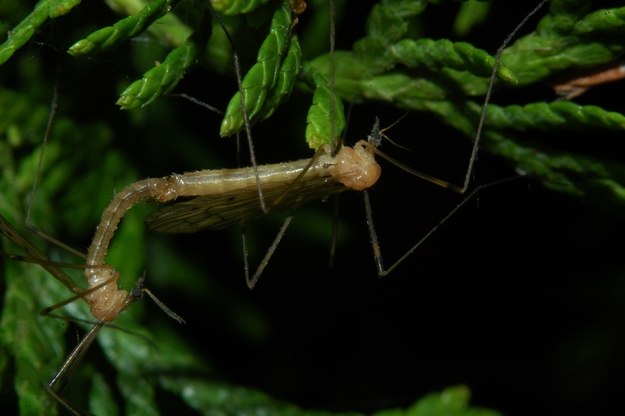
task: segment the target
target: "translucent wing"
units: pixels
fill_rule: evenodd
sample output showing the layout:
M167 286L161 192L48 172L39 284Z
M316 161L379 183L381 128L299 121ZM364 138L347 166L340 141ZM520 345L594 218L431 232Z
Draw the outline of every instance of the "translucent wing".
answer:
M145 223L150 230L162 233L191 233L208 229L216 230L225 228L234 224L240 224L261 216L265 215L260 206L257 188L255 184L248 187L227 192L202 196L167 206L151 214L146 218ZM271 213L278 213L308 202L341 192L347 188L337 181L337 177L328 176L316 177L308 177L304 176L282 199L279 203L272 208ZM262 181L262 186L265 199L270 207L275 200L283 195L290 183L282 180L273 182Z

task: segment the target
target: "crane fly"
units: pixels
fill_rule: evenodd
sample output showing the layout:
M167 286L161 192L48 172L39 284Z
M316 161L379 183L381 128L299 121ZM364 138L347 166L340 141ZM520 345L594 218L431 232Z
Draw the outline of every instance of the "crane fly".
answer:
M104 261L112 239L122 218L128 209L141 200L150 199L163 203L182 197L196 197L196 199L167 207L147 219L150 228L165 232L192 232L202 229L220 229L230 224L239 223L264 215L267 210L275 212L294 209L306 202L350 189L363 191L375 183L380 174L379 167L373 159L374 153L383 156L376 148L384 132L377 121L368 140L359 142L352 148L345 146L335 149L327 145L322 146L312 159L289 163L269 165L233 170L212 170L145 180L134 183L118 193L104 213L86 257L85 274L89 285L88 289L78 289L62 276L59 266L49 263L45 255L36 251L3 219L0 223L1 232L23 249L31 258L23 260L39 263L77 295L62 304L81 298L89 304L92 314L98 321L67 358L61 369L49 384L48 389L56 399L74 413L82 414L83 410L64 399L53 387L60 382L62 388L104 324L115 320L123 310L143 294L143 278L139 279L136 286L129 292L117 289L118 272ZM468 188L468 178L462 188L439 180L400 165L401 169L462 193ZM374 250L380 276L389 272L396 266L383 270L379 247L374 243ZM467 174L469 178L477 148L479 136L478 131ZM264 265L260 266L256 276L247 280L250 287L254 285ZM372 240L376 240L373 222L369 220ZM400 261L412 252L424 240L420 240ZM263 197L268 201L268 209L262 209ZM258 182L264 195L258 198ZM367 214L370 220L371 214L369 208Z
M148 180L136 184L137 191L128 188L129 193L137 193L146 186L154 189L149 196L159 203L174 200L179 197L196 197L190 200L165 207L147 217L146 224L153 231L164 233L192 233L203 230L219 230L234 224L241 224L272 212L294 210L301 204L348 190L364 191L366 214L377 270L380 277L385 276L411 254L443 223L449 218L468 200L484 187L507 181L500 181L478 187L387 270L384 266L374 226L367 189L375 184L382 170L373 157L377 154L411 174L462 195L468 190L479 141L494 81L496 77L502 51L527 20L543 6L544 0L533 10L525 18L505 40L497 52L493 69L463 184L459 186L415 170L392 159L377 149L385 135L384 131L390 128L381 129L377 117L367 141L361 140L352 147L335 144L334 148L323 144L312 159L243 169L227 170L209 170L177 175L159 180ZM248 288L253 288L285 232L292 218L291 212L253 277L248 276L247 251L244 246L245 271ZM331 51L330 66L332 98L334 65ZM332 26L330 46L334 45ZM330 137L334 136L332 122ZM270 201L267 210L264 200ZM130 200L126 195L119 199ZM137 201L147 196L142 194ZM331 101L329 108L335 108ZM251 133L248 126L248 138ZM111 208L117 205L114 201Z

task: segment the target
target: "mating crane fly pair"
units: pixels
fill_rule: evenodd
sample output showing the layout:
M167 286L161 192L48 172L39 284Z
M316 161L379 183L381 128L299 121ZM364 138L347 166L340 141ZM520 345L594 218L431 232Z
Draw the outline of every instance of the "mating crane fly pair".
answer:
M98 322L80 342L48 385L48 390L64 407L77 414L89 413L62 397L62 392L78 363L104 324L115 320L122 311L147 291L143 288L144 278L140 278L130 293L117 288L119 273L111 266L105 263L105 256L122 217L137 202L149 199L162 203L172 201L179 197L195 197L194 199L167 206L147 218L148 228L167 233L194 232L203 229L220 229L236 223L242 223L270 212L293 210L302 204L350 189L364 191L368 223L378 272L381 276L390 272L419 246L435 229L418 242L402 257L388 269L384 269L371 214L366 189L374 184L380 175L380 168L373 155L385 156L377 148L384 133L377 120L368 140L360 140L353 147L322 144L311 159L288 163L255 166L242 169L208 170L139 181L127 187L116 195L104 212L82 267L88 282L88 289L80 289L58 268L68 266L51 262L15 230L4 218L0 217L0 230L3 234L26 252L29 257L4 254L12 258L40 264L73 292L74 297L42 312L47 313L79 298L84 298ZM467 190L492 85L497 72L501 52L523 23L544 4L545 0L532 11L506 40L497 53L489 87L463 186L457 186L420 173L404 165L396 164L407 172L462 194ZM246 280L250 288L255 285L291 220L292 214L287 220L257 271L250 277L246 266ZM247 134L251 141L251 129L244 108ZM446 221L478 188L439 223ZM164 308L173 318L178 317ZM330 69L332 81L333 65Z

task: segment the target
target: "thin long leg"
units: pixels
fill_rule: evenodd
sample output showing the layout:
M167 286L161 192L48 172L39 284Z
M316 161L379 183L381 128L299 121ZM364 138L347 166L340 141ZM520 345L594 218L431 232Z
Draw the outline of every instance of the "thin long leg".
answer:
M297 207L295 206L283 224L268 251L250 280L249 273L248 252L246 247L245 230L244 226L241 226L244 255L244 266L247 284L250 289L254 287L272 256L290 224ZM330 27L329 31L330 45L330 130L329 138L334 139L334 123L335 117L334 110L335 106L334 99L334 75L335 71L334 62L335 33L334 20L334 0L329 0L329 17ZM284 196L286 196L305 174L319 156L321 152L317 151L308 165L281 196L274 200L268 209L265 205L261 190L260 181L256 173L262 210L266 213L270 213L271 209L278 205ZM335 248L335 234L338 228L338 223L335 222L329 264L332 268ZM245 119L248 136L251 140L251 130L242 98L241 104ZM342 145L342 141L334 141L334 147L332 153L335 157ZM243 98L242 86L239 80L240 93ZM335 210L338 214L338 195ZM252 145L250 141L250 151L252 151ZM241 75L237 72L238 80Z
M60 403L73 413L77 415L90 415L91 413L68 400L63 397L63 392L72 378L74 373L91 345L96 338L101 328L110 320L115 318L121 310L125 309L129 304L139 299L146 293L171 317L179 322L184 323L183 319L171 311L146 288L144 289L145 273L138 281L128 296L109 309L94 325L67 357L58 371L47 385L46 390ZM75 288L71 279L60 268L68 265L57 263L51 262L38 248L33 245L18 232L4 217L0 215L0 232L32 257L28 258L9 254L0 249L0 256L15 260L19 260L39 264L59 280L72 291L79 294L41 311L39 315L62 319L68 318L49 313L55 310L97 291L118 278L115 274L101 284L86 290ZM85 268L85 265L69 265L75 268ZM94 323L79 319L75 321L92 324ZM103 265L104 269L111 266Z
M141 298L143 291L143 284L145 279L145 275L140 278L128 297L122 300L123 304L111 309L106 315L102 317L80 341L78 344L68 356L57 373L46 387L47 392L76 415L91 415L91 413L79 407L62 396L62 393L69 383L80 362L93 342L96 338L100 330L106 322L109 314L117 313L116 310L120 308L124 309L131 303ZM55 393L54 388L59 385L58 389Z
M492 186L496 186L508 182L522 178L522 176L515 176L487 184L482 185L477 187L471 192L451 211L434 227L390 267L384 270L383 260L374 226L369 195L365 189L364 194L365 208L368 226L374 254L374 260L380 277L388 275L401 263L408 257L448 220L469 201L481 191Z
M258 171L252 136L251 125L245 105L240 63L234 42L219 15L208 1L208 5L211 11L220 24L226 35L232 47L233 53L233 59L241 103L241 109L243 114L245 125L249 151L250 151L250 160L254 168L259 200L261 208L266 215L272 209L266 205ZM241 224L241 232L244 262L244 268L246 279L246 283L251 290L263 271L276 248L281 238L284 234L292 216L290 216L281 229L276 239L250 281L247 243L245 231L245 226ZM237 155L239 155L240 144L239 133L237 133Z
M83 290L76 287L71 279L60 267L71 266L84 269L85 265L69 265L52 262L36 247L20 234L4 217L0 214L0 233L2 234L30 256L29 258L8 254L0 249L0 255L9 259L39 264L73 292L78 294L64 301L40 311L40 315L58 318L65 318L49 313L62 307L97 290L101 287L109 283L108 281L98 286L88 290ZM104 317L87 333L67 358L62 366L46 387L49 393L74 414L80 415L91 414L62 397L62 393L84 355L105 322ZM62 384L57 393L52 389L58 383Z
M62 393L67 386L80 362L81 362L85 354L97 336L104 323L103 321L99 321L82 339L66 359L60 369L46 387L47 392L70 411L76 415L80 416L85 415L93 415L90 412L76 405L62 396ZM56 393L54 389L57 384L60 384L60 387Z
M257 168L256 158L253 144L251 124L247 112L245 105L240 63L238 54L236 50L235 44L220 16L214 9L209 1L207 1L208 6L211 11L220 24L230 43L233 51L233 59L241 103L241 108L244 119L249 151L250 149L250 160L255 171L255 175L261 209L266 213L270 212L265 203L263 192Z
M100 264L95 268L91 265L71 265L52 262L42 252L19 233L4 217L0 215L0 232L31 257L26 257L8 254L0 249L0 255L10 259L39 264L76 295L64 301L40 311L40 315L63 319L63 317L50 313L81 298L86 300L91 307L92 313L100 319L90 330L66 359L63 365L46 387L49 393L60 403L76 415L91 414L65 399L62 394L89 347L104 324L115 319L128 305L141 297L144 292L153 297L159 306L174 319L183 322L180 317L170 311L147 290L142 287L145 276L141 278L129 295L124 291L119 292L124 294L117 302L109 307L101 316L95 315L94 307L98 302L99 293L109 286L113 286L117 292L117 282L119 275L110 265ZM34 232L47 240L83 257L87 256L70 248L32 226L29 222L39 175L41 171L43 155L46 143L49 136L56 111L56 106L58 99L56 87L42 146L27 212L26 226ZM99 273L106 277L102 281L85 290L77 287L72 280L60 267L67 267L96 270L94 273Z
M499 65L502 52L518 31L548 0L542 0L516 27L506 38L499 48L495 57L495 61L480 118L463 186L459 187L449 182L441 180L417 171L391 159L376 149L374 145L369 146L375 153L389 160L407 172L433 183L461 194L465 193L469 187L474 164L479 146L480 139L494 82ZM388 275L402 262L410 255L444 223L482 189L520 178L516 176L477 187L466 197L432 229L388 269L384 268L382 256L374 224L368 191L364 190L364 200L367 222L374 255L374 261L380 277ZM384 130L380 130L377 122L372 133L382 135Z
M29 201L25 223L26 227L32 232L60 247L82 258L86 258L85 254L80 252L45 233L31 224L30 218L32 210L35 194L42 165L44 153L48 138L50 134L52 124L56 114L56 110L58 103L58 86L55 84L53 91L53 98L50 110L41 150L38 160L36 172Z
M247 254L247 248L245 245L245 238L243 238L244 244L244 249L246 282L249 288L253 289L260 276L264 270L289 226L297 208L297 206L292 209L289 215L285 220L283 224L270 247L269 248L267 253L256 270L251 279L249 273Z
M40 315L56 317L56 315L50 315L51 312L84 297L89 294L94 292L110 283L114 278L107 280L100 284L89 289L82 289L76 286L73 281L60 267L82 269L89 267L86 265L80 265L54 262L49 260L41 251L24 237L0 214L0 233L2 234L30 256L26 257L7 253L0 249L0 255L12 260L38 264L42 266L47 271L68 288L72 293L76 293L76 295L52 306L46 308L40 311ZM111 266L103 265L106 268Z

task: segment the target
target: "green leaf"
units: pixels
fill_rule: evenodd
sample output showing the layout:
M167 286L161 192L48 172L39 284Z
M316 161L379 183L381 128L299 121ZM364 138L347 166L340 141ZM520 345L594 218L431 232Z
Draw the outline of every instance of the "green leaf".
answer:
M468 387L464 386L458 386L445 389L442 393L430 394L421 399L404 413L412 416L431 416L440 415L459 416L463 415L482 416L497 416L501 413L492 410L468 406L471 393Z
M471 31L473 27L480 25L486 18L490 9L490 4L482 1L470 0L463 3L454 23L454 33L458 36L463 37Z
M307 118L306 140L311 149L317 149L323 144L335 144L335 137L340 137L345 125L345 119L343 105L341 98L335 94L334 101L334 137L331 137L331 118L330 114L331 108L330 97L333 93L330 89L330 80L321 74L307 75L314 80L313 82L316 87L313 97L313 103L309 110ZM305 68L305 72L310 71Z
M7 61L16 51L27 43L39 28L46 22L48 18L53 19L68 13L76 6L80 4L80 0L43 0L38 3L30 14L20 23L7 33L7 39L0 47L0 65Z
M287 68L299 64L299 60L292 61L293 55L288 63L285 72L281 72L282 65L288 55L291 33L292 16L289 1L285 0L276 8L272 17L270 31L258 51L257 62L248 72L242 81L243 101L250 122L253 126L258 120L267 118L268 110L263 113L260 111L266 106L277 106L277 101L271 101L266 104L267 97L275 94L284 95L280 90L284 88L283 82L276 85L280 74L281 78L285 76L291 78L288 82L293 83L292 77L296 74L295 68ZM230 136L243 129L245 120L242 113L240 92L237 92L230 101L221 125L220 136ZM278 88L276 92L269 92ZM292 51L296 54L296 48Z
M73 56L78 56L90 54L95 54L115 48L120 44L142 33L153 23L175 5L177 1L171 0L155 0L149 4L137 14L132 15L117 22L112 26L100 29L92 33L84 39L77 42L69 48L68 53Z
M201 51L205 49L211 31L210 22L206 22L209 27L202 27L192 34L183 45L175 49L168 54L165 60L146 72L140 80L134 82L121 93L120 97L116 103L123 109L128 110L145 106L153 102L162 95L170 92L178 83L182 78L187 70L196 62Z
M279 106L288 100L294 88L296 79L302 68L301 66L302 54L300 45L296 33L291 38L286 56L280 67L277 79L275 83L275 87L270 90L265 100L265 102L260 114L261 120L267 119L276 111Z

